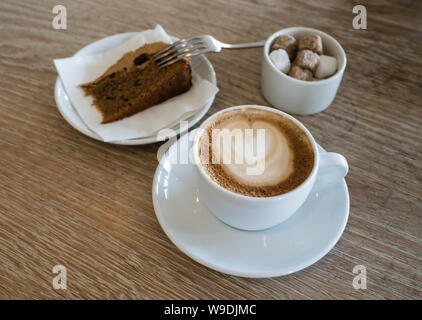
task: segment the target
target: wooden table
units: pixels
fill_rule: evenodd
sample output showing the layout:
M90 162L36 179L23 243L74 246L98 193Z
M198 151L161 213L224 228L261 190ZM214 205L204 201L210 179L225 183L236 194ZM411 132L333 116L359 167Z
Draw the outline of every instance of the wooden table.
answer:
M422 5L416 1L317 1L194 1L81 1L21 1L1 0L0 8L0 298L71 298L154 299L170 298L287 299L393 299L422 298L422 163L421 159L422 99L421 83L422 69ZM344 234L333 250L314 265L292 275L269 279L244 279L215 272L193 261L178 250L166 236L157 222L151 201L151 186L157 163L158 144L129 147L107 144L92 140L73 129L60 115L55 104L53 92L57 74L52 62L53 58L66 57L93 41L113 34L153 28L158 22L172 35L183 37L199 34L211 34L225 42L244 42L264 39L276 30L289 26L307 26L321 29L332 35L343 45L348 57L348 65L336 99L329 109L316 115L298 117L313 133L319 143L328 150L340 152L347 157L351 169L347 178L351 199L350 217ZM267 104L260 92L260 74L261 48L209 55L217 74L220 91L208 115L229 106L244 104ZM368 30L354 30L352 7L357 4L366 4L368 15ZM67 7L67 30L52 29L52 8L59 3ZM62 264L67 268L67 290L53 290L53 265ZM352 287L354 265L364 265L367 270L367 290L357 290Z

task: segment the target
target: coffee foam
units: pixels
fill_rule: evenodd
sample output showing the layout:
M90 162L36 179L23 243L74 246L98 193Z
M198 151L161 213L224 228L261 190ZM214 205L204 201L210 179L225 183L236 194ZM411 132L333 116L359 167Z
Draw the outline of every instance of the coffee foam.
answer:
M302 183L308 176L313 169L314 155L311 144L305 132L291 120L279 114L265 110L250 107L242 109L231 110L220 114L205 126L205 130L199 140L199 153L201 165L212 179L224 188L244 195L258 197L267 197L282 194L293 189ZM223 131L227 135L229 143L222 143L224 136ZM251 175L251 168L259 169ZM265 136L265 144L259 139ZM264 129L259 136L259 129ZM239 141L243 141L239 149ZM244 133L249 129L249 135ZM264 169L259 165L264 163ZM227 158L231 161L223 161Z
M213 132L212 140L213 164L217 160L225 174L235 180L242 184L250 186L268 186L275 185L286 179L291 173L293 169L293 157L292 150L290 150L288 140L279 126L272 122L261 118L254 119L245 114L238 114L228 119L221 120L218 125L219 129ZM229 143L224 144L224 138L232 139ZM228 163L223 163L225 159L229 160ZM258 133L261 128L261 138Z

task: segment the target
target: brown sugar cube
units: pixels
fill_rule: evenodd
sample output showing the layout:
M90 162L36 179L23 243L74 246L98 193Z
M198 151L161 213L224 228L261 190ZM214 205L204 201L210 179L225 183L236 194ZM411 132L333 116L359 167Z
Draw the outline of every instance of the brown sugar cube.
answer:
M297 49L297 43L296 39L292 36L288 35L284 35L277 37L272 44L270 50L270 52L278 49L284 49L288 54L291 61L293 61L295 57Z
M301 50L307 49L312 51L320 55L323 54L323 50L322 41L321 37L318 35L314 35L312 36L306 37L300 40L299 39L298 49Z
M299 80L310 81L312 81L313 78L312 73L310 70L302 68L301 67L297 65L293 65L288 75Z
M299 51L294 62L294 64L295 64L303 68L311 70L313 72L315 72L316 68L317 68L320 61L320 59L319 55L309 50L302 50L300 51Z

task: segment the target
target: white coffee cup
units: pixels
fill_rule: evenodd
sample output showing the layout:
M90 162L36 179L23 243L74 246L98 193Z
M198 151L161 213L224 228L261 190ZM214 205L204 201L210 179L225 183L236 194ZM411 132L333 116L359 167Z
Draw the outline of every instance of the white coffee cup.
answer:
M319 170L325 169L323 177L319 177L319 183L318 184L321 188L341 180L348 173L348 165L346 160L342 155L335 153L319 153L316 142L309 131L298 121L290 115L276 109L268 107L251 105L230 107L214 114L202 123L194 138L192 150L193 159L197 173L197 176L200 199L205 205L214 215L225 223L236 228L246 230L260 230L269 228L278 224L289 218L305 201L314 185ZM293 190L281 195L269 197L255 197L247 196L230 191L222 187L209 176L201 164L199 156L199 139L208 123L224 112L230 111L245 108L253 108L265 110L280 114L296 123L307 135L311 143L315 157L313 168L310 174L304 182Z
M273 106L287 112L296 114L305 115L316 113L324 110L331 104L335 97L343 76L347 61L346 55L341 45L331 36L321 31L315 29L302 27L293 27L280 30L271 35L266 41L263 53L261 83L262 92L266 100ZM335 74L325 79L312 81L306 81L295 79L280 71L274 66L269 57L270 47L274 40L281 35L289 35L293 36L298 40L307 36L317 35L321 36L323 45L324 55L336 57L337 61L337 70Z

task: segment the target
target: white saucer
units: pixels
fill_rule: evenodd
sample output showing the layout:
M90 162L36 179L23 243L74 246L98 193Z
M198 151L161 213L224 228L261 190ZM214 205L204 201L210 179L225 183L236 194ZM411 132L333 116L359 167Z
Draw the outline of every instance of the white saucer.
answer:
M184 134L177 143L173 144L158 166L154 178L152 190L153 203L157 218L163 230L174 244L183 252L196 261L212 269L232 275L255 278L280 276L292 273L307 267L318 261L332 249L342 234L346 225L349 213L349 195L345 180L318 192L312 191L305 203L290 219L275 227L262 231L243 231L230 227L219 220L202 204L201 197L196 186L196 172L193 164L176 164L178 144L183 145L186 141L188 134ZM326 152L320 147L321 152Z
M73 107L67 94L60 78L58 76L55 86L55 99L59 110L64 119L73 127L81 133L99 141L103 141L98 135L87 127L80 118L76 111ZM129 32L110 36L94 42L86 46L77 52L74 56L80 56L96 54L117 46L125 41L130 37L136 34L135 32ZM212 65L208 59L204 56L197 56L192 58L192 70L198 74L202 78L207 80L216 85L216 76ZM108 142L113 144L128 145L140 145L158 142L156 135L142 138ZM214 101L214 97L209 101L199 110L187 119L189 128L193 126L206 114ZM187 130L188 128L183 128L182 132L180 132L179 124L176 124L173 128L175 135ZM172 37L173 42L179 39Z

